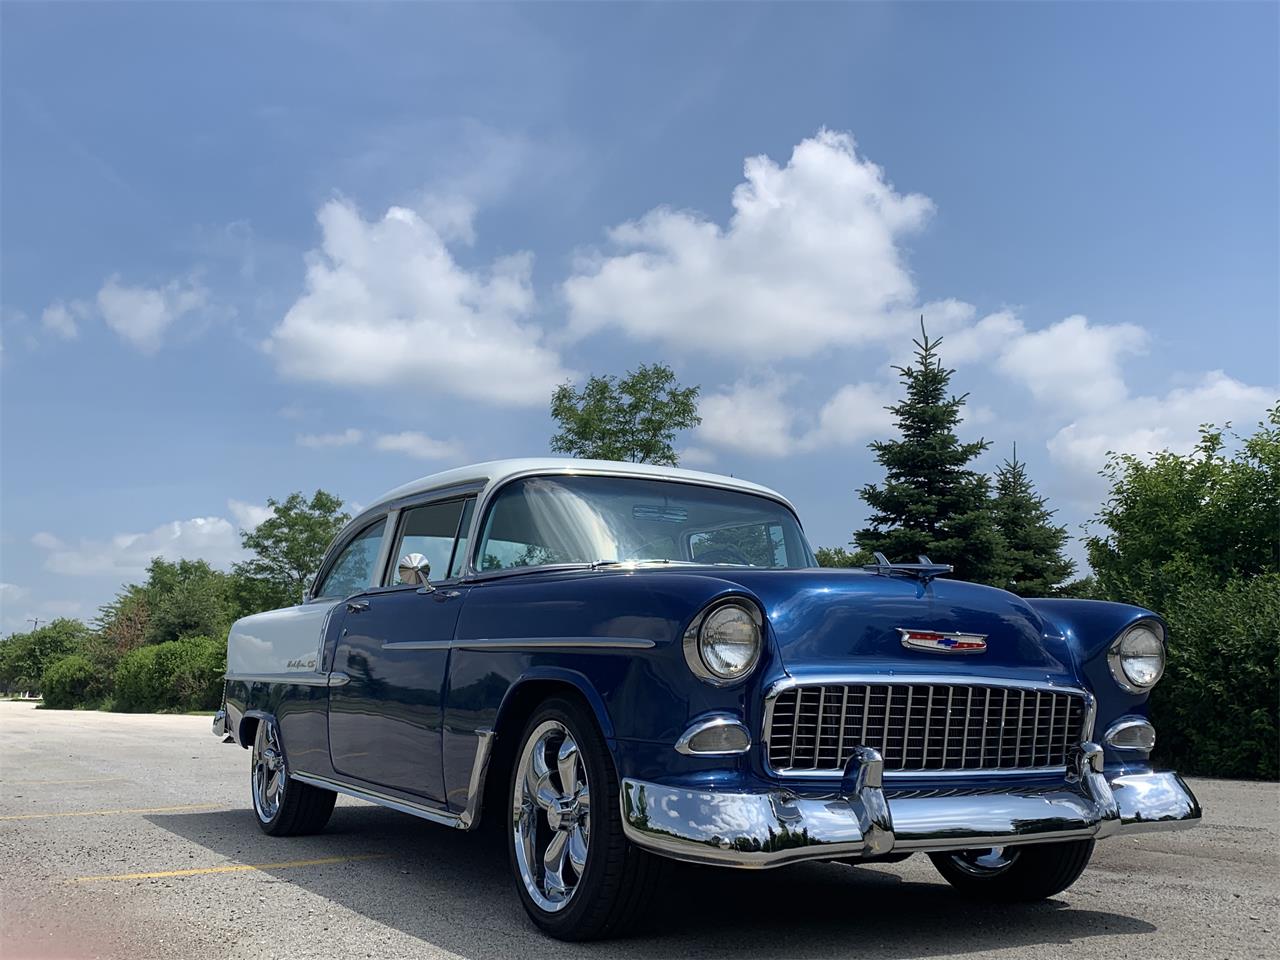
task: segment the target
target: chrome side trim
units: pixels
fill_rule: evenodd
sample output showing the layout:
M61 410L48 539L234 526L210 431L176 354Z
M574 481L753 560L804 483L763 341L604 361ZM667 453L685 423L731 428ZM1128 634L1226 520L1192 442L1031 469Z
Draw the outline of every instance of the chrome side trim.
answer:
M839 778L840 774L832 770L789 770L780 773L774 769L768 755L769 732L772 728L776 701L782 693L795 687L825 685L862 685L911 684L946 686L989 686L995 688L1034 690L1081 696L1084 700L1083 741L1092 739L1096 717L1096 697L1084 688L1054 681L965 675L932 674L823 672L801 677L787 675L771 684L765 695L765 707L760 736L765 770L772 776L783 779L820 780L832 781ZM1051 776L1067 771L1068 766L1063 765L1051 767L955 770L892 770L885 773L890 780L973 778L978 777L1025 777L1030 775Z
M425 641L396 641L384 642L381 647L384 650L402 651L421 650L430 650L449 649L452 643L450 640L427 640Z
M459 817L458 827L467 830L473 829L478 825L482 811L481 804L490 760L495 737L494 731L489 729L476 730L477 740L476 753L469 781L466 804Z
M390 796L316 775L293 771L290 778L318 787L415 816L444 825L456 828L463 828L460 815L428 805Z
M674 746L676 752L690 756L727 756L747 753L751 746L751 736L745 725L735 716L724 714L717 714L695 722L681 735ZM694 750L690 746L690 741L698 734L707 730L727 726L739 727L746 741L745 746L737 749L709 751Z
M229 681L237 681L250 683L286 684L293 685L316 686L330 686L330 674L314 672L297 671L299 672L265 673L260 674L244 673L228 673L225 678Z
M649 649L656 645L654 641L642 638L620 637L535 637L531 638L482 638L467 640L456 640L452 642L453 649L512 649L571 648L632 649Z

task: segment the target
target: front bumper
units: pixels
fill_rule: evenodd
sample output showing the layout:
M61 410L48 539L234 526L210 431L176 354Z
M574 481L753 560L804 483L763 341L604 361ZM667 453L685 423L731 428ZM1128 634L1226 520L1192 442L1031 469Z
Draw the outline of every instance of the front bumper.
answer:
M769 868L805 860L882 857L888 854L973 848L1103 837L1122 832L1190 825L1202 815L1196 798L1177 773L1120 774L1109 781L1103 773L1101 748L1085 743L1072 773L1063 782L1047 786L1015 786L987 789L897 789L883 787L881 755L869 748L859 748L849 763L839 791L828 795L802 795L775 787L756 791L712 792L629 779L622 783L623 828L632 842L655 853L685 861L749 868Z

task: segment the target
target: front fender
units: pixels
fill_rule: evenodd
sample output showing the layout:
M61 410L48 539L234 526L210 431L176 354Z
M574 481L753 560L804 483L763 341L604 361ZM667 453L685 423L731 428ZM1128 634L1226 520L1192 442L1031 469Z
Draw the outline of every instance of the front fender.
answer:
M1032 599L1027 602L1059 631L1065 649L1074 661L1076 670L1096 698L1096 713L1092 739L1103 744L1108 764L1144 768L1148 766L1146 756L1136 757L1130 752L1118 751L1104 743L1105 733L1112 724L1123 717L1147 717L1150 692L1131 693L1121 688L1112 676L1107 661L1107 650L1121 633L1139 620L1154 620L1160 623L1168 641L1168 630L1164 620L1152 611L1133 605L1105 601L1070 599Z

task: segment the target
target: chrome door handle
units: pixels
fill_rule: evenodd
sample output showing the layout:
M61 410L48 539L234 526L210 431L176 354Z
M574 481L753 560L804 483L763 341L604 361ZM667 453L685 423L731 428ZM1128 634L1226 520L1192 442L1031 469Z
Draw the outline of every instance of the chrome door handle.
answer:
M347 611L353 613L357 613L369 610L370 604L368 600L347 600L346 605Z

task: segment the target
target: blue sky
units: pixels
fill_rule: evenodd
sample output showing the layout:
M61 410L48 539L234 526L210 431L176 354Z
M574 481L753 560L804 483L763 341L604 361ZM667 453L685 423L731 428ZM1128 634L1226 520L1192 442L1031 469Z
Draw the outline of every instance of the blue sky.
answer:
M816 544L843 544L864 514L853 490L880 475L865 445L888 430L882 408L922 311L971 402L965 433L994 441L981 466L991 470L1014 443L1074 533L1104 492L1095 474L1107 449L1186 448L1203 420L1254 423L1279 393L1277 4L634 5L6 4L1 7L2 483L0 490L0 631L22 628L26 616L89 615L156 553L235 560L239 529L259 518L267 497L324 487L360 504L402 481L467 461L546 453L548 391L557 382L661 359L703 390L703 427L680 440L687 465L758 479L792 496Z

